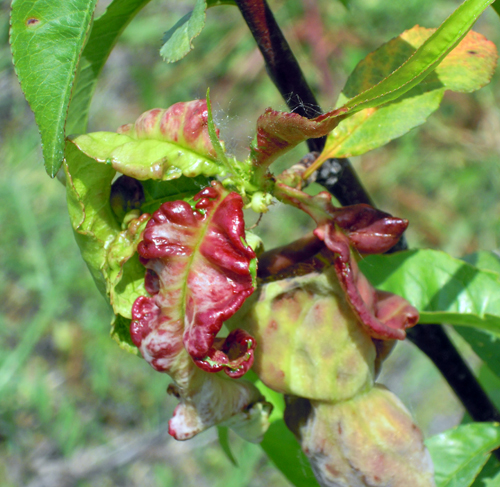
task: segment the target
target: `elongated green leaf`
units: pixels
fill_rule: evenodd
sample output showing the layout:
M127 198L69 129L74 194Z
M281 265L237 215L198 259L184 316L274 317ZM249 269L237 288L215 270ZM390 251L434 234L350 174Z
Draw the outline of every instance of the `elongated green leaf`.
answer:
M170 29L163 35L163 45L160 52L165 61L170 63L178 61L187 55L193 49L192 40L200 34L205 25L206 13L207 8L219 5L236 5L235 0L197 0L194 9L185 15Z
M496 334L490 333L472 328L459 326L455 326L456 331L468 342L474 351L488 366L499 378L500 376L500 332Z
M381 107L365 109L344 120L329 134L324 150L320 157L325 160L334 157L349 157L362 154L383 145L425 122L428 116L438 108L445 90L468 92L477 90L489 82L496 66L497 54L495 45L481 35L470 31L456 48L448 54L438 67L417 86L397 100ZM417 26L385 44L361 61L349 78L342 94L340 104L382 81L407 60L431 35L435 30Z
M402 295L420 311L420 323L448 323L475 327L500 335L500 278L498 274L476 268L443 252L431 250L415 250L389 255L376 255L367 257L359 263L363 272L375 287Z
M95 90L97 79L105 63L123 30L141 9L151 1L149 0L114 0L108 7L104 14L94 21L91 33L82 55L68 115L66 134L76 134L86 132L89 110L91 99Z
M264 436L261 446L275 466L279 469L292 484L297 487L319 487L311 468L309 462L302 451L299 444L294 436L286 426L283 420L278 420L273 422Z
M457 46L471 28L479 16L488 6L492 4L494 0L467 0L450 15L450 16L412 55L407 61L382 81L351 99L343 107L350 111L356 107L356 112L363 108L375 107L396 99L421 82L429 73L433 71L446 56L451 51Z
M97 0L74 0L70 2L63 0L14 0L12 4L10 39L15 67L22 88L33 112L41 135L46 170L51 177L55 176L63 162L66 118L77 67L91 23L93 12Z
M422 82L459 43L464 37L482 12L491 4L493 0L466 0L403 64L383 80L350 99L346 104L314 119L307 119L295 113L283 113L268 109L258 118L257 129L258 137L251 151L250 159L255 169L253 184L262 184L267 168L277 158L308 138L317 138L329 134L345 119L362 110L377 107L396 100ZM325 159L324 158L317 161L305 171L302 178L308 178Z
M222 449L230 461L234 466L238 467L238 463L233 454L230 446L228 432L228 427L218 426L217 427L219 443Z
M488 459L492 450L500 447L500 426L495 423L470 423L450 430L430 438L425 442L431 454L435 468L435 476L437 487L469 487L472 483Z
M181 19L169 30L164 35L163 40L164 44L160 50L160 53L166 62L175 62L181 59L193 49L192 40L200 34L205 24L207 4L206 0L196 0L196 4L193 11L190 12Z

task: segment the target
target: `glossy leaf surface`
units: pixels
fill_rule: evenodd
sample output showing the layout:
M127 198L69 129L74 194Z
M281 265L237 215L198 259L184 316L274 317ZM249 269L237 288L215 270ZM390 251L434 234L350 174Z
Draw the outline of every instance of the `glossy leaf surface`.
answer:
M430 452L435 466L435 477L437 487L469 487L489 458L491 450L495 449L500 446L500 428L498 424L490 423L471 423L452 429L428 439L426 445Z
M272 423L265 435L261 445L273 464L282 472L292 485L296 487L320 487L313 473L310 465L299 444L294 436L286 426L283 420L281 419Z
M139 11L151 0L114 0L107 8L105 13L95 20L87 43L83 51L69 109L66 130L67 135L83 133L87 130L87 126L90 103L95 90L97 80L108 57L122 32Z
M476 327L498 334L500 330L500 278L498 274L488 271L482 270L440 251L428 250L414 250L388 255L367 257L359 262L360 268L374 286L387 291L397 292L413 304L420 312L420 323L448 323Z
M408 222L363 204L337 208L331 203L331 195L324 191L312 197L301 191L277 183L276 194L280 200L288 203L308 213L318 225L313 233L325 246L331 252L327 259L331 261L343 290L352 309L370 337L380 339L405 339L405 329L415 325L418 319L418 312L410 303L398 295L376 291L359 270L351 250L351 246L362 254L379 253L389 250L399 239L407 227Z
M477 90L489 82L496 66L497 53L495 45L481 35L470 31L456 48L450 52L437 68L418 85L396 101L380 107L365 109L341 122L329 135L321 159L356 156L383 145L425 122L428 116L437 109L446 90L469 92ZM382 46L359 63L349 78L340 100L351 98L377 84L401 65L428 39L435 30L416 26Z
M48 174L53 178L61 166L64 155L66 118L77 67L91 23L93 13L97 0L76 0L69 2L65 0L44 0L35 2L31 0L14 0L12 4L10 39L16 72L27 100L34 114L41 135L45 165Z
M488 366L493 373L500 377L500 331L496 334L472 328L460 326L455 326L455 330L466 340L474 351Z
M207 127L207 107L204 99L190 102L179 102L167 109L153 109L141 115L135 123L122 126L117 133L107 132L97 132L72 138L71 142L88 156L101 163L111 164L118 172L140 180L152 179L161 180L176 179L183 175L188 177L225 175L225 167L216 162L216 155L209 138Z
M215 338L224 321L230 318L254 290L254 280L251 263L255 260L255 253L244 241L243 203L239 194L226 192L218 182L196 195L194 208L182 201L164 203L149 222L138 250L157 285L149 286L157 292L149 291L155 298L146 298L134 305L137 317L133 323L132 334L136 343L141 349L145 358L150 357L152 365L159 370L164 370L172 352L169 345L165 351L159 345L175 330L180 330L186 349L194 359L202 362L198 365L206 371L207 363L214 362L214 368L222 359L216 352L229 356L222 343L218 347ZM220 365L231 376L235 369L244 373L253 360L253 355L246 357L250 350L241 350L241 354L246 358L244 363ZM247 344L245 337L230 335L227 340L236 348ZM150 318L157 315L161 309L161 314L153 325ZM146 308L151 311L140 311Z

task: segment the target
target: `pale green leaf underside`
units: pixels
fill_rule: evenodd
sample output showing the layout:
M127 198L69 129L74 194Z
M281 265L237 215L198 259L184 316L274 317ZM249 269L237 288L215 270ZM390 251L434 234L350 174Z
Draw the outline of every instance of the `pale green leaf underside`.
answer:
M212 7L222 5L236 5L235 0L196 0L194 10L189 12L184 16L170 29L163 35L163 45L160 50L161 56L169 63L178 61L187 55L194 47L192 43L193 39L199 35L205 26L206 13L206 9Z
M62 164L64 153L65 124L76 70L91 22L96 0L37 0L14 0L12 4L10 40L16 72L27 100L34 114L41 136L46 170L50 176L54 177Z
M94 21L91 33L82 55L69 110L66 131L67 135L83 133L87 130L87 126L90 103L95 90L98 77L105 63L123 30L135 16L151 0L114 0L107 8L105 13Z
M428 116L438 109L444 93L443 88L424 93L412 95L414 90L421 91L416 88L398 100L378 108L370 108L361 111L341 122L329 135L322 155L325 159L336 157L350 157L360 155L384 145L390 141L403 135L415 127L422 124L427 120Z
M164 34L163 41L164 43L160 50L161 56L168 62L175 62L181 59L193 49L192 40L200 34L205 24L206 11L207 5L206 0L196 0L196 4L193 11L190 12L181 19L169 30Z
M426 442L434 463L435 471L435 478L437 487L469 487L472 483L488 459L492 450L500 446L500 426L495 423L470 423L447 431L441 434L429 438Z
M364 258L360 263L360 268L374 286L380 289L396 293L404 297L420 311L420 323L446 323L476 327L500 335L500 278L498 274L476 268L441 251L427 250L414 250L388 255L375 255Z
M135 139L126 135L109 132L97 132L76 137L71 140L82 152L98 162L109 164L119 172L139 180L153 179L160 180L168 180L175 179L183 175L189 177L203 175L208 177L215 176L225 176L226 170L214 160L190 150L172 142L148 139Z

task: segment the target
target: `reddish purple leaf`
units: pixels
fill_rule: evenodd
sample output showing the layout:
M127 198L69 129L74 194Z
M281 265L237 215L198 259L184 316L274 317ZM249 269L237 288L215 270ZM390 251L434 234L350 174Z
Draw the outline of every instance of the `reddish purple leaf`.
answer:
M138 250L148 271L146 278L147 289L154 294L154 298L140 298L136 304L138 313L132 325L133 332L138 336L143 336L147 327L156 335L152 345L138 345L145 358L152 356L157 369L166 370L157 356L163 350L167 356L171 348L161 344L173 330L182 336L185 348L200 366L214 354L224 349L212 349L215 338L223 323L237 311L248 296L254 291L250 263L256 256L252 249L244 243L243 200L238 194L226 191L220 183L213 183L194 197L196 203L194 209L184 201L165 202L148 223ZM245 360L235 360L235 372L250 368L253 354L249 354L247 365ZM151 299L162 312L158 315L149 301L146 307L145 299ZM224 367L230 376L232 358ZM236 342L225 353L236 347Z
M240 329L235 329L225 338L217 338L212 348L204 359L195 359L196 365L207 372L218 372L222 370L230 377L234 378L238 378L244 375L252 365L254 357L255 341L253 337L246 332Z
M300 143L310 138L317 138L328 134L339 124L342 119L342 115L347 109L341 108L322 115L313 119L308 119L296 113L279 112L268 108L259 118L257 122L257 142L252 151L252 161L255 166L266 168L281 155L287 152Z
M326 192L312 196L279 183L275 186L280 199L301 209L310 215L316 222L318 226L313 233L333 254L332 258L335 270L350 305L371 337L381 339L405 339L405 329L418 323L418 311L401 297L377 292L359 270L356 262L352 255L351 247L362 253L383 253L395 245L408 225L406 220L393 217L386 213L363 204L340 208L333 206L330 195ZM266 277L266 266L273 271L281 270L299 261L311 260L313 252L318 253L318 245L312 237L308 237L288 247L262 257L258 274Z

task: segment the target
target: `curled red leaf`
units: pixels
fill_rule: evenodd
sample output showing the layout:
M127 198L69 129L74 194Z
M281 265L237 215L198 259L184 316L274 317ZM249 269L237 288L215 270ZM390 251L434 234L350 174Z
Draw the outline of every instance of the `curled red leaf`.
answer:
M195 359L196 365L207 372L218 372L222 370L230 377L234 378L238 378L244 375L253 364L254 356L254 351L256 343L253 337L246 332L240 329L236 329L231 332L226 339L220 338L216 339L213 346L205 358L201 359Z
M196 195L194 208L184 201L165 202L148 223L138 250L144 264L148 270L146 285L161 313L161 319L155 319L153 332L157 335L155 342L162 339L162 334L173 328L182 334L184 346L191 356L199 362L209 356L216 336L224 322L235 313L254 289L250 266L251 261L256 258L255 253L244 241L243 200L238 194L228 192L218 183L214 182L211 187L206 188ZM152 353L141 346L141 350L145 358ZM146 318L140 318L134 326L138 327Z

